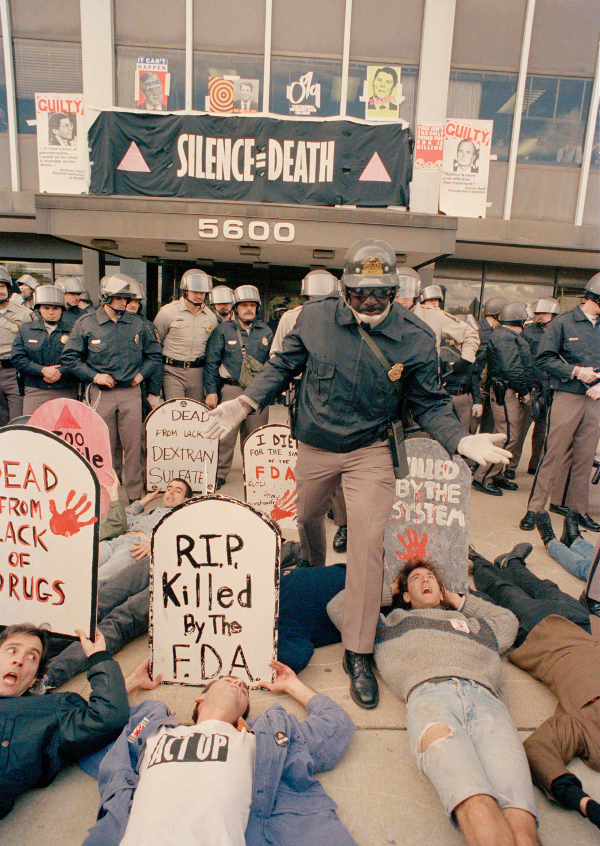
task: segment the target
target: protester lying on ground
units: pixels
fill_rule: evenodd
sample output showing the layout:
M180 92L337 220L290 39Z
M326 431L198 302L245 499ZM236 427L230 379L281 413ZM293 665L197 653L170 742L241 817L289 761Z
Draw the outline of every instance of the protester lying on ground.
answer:
M535 516L535 522L543 542L550 556L575 577L587 581L590 571L595 552L600 546L600 537L595 547L583 538L579 530L579 512L575 510L568 511L565 517L563 531L560 541L555 536L550 516L546 510L539 510Z
M526 567L525 560L532 548L530 544L519 544L510 552L497 558L493 564L471 550L470 555L476 587L500 605L512 611L519 619L519 629L514 648L508 655L510 661L549 687L559 701L554 714L530 735L524 744L534 779L550 797L566 808L577 810L600 829L600 804L584 793L580 780L565 768L575 755L596 771L600 770L600 623L577 600L560 590L556 584L548 580L541 580Z
M2 727L2 766L0 770L0 818L7 815L20 795L29 789L49 785L62 767L103 747L117 736L129 718L126 684L119 666L106 652L104 639L99 632L93 643L78 629L82 649L86 656L91 693L88 702L77 693L33 694L45 670L48 632L29 624L8 626L0 634L0 723ZM144 675L143 666L128 677L131 691ZM146 687L156 686L148 680Z
M135 711L123 732L99 763L98 776L101 801L97 824L92 829L83 846L147 846L151 843L208 846L265 846L271 844L309 844L313 846L357 846L335 814L335 804L312 774L333 768L345 752L354 733L354 725L344 710L330 699L306 686L290 668L274 660L275 682L260 682L270 691L287 693L309 711L303 723L276 703L254 721L245 723L250 702L247 684L234 676L211 681L196 700L192 726L180 726L162 701L145 702Z
M482 843L537 844L536 821L537 817L531 779L520 736L499 696L504 669L499 655L512 645L519 625L513 613L468 593L464 597L446 588L433 563L416 557L406 564L392 583L384 585L382 605L386 606L379 617L374 650L375 664L394 694L407 702L407 727L411 750L420 769L431 779L449 816L458 824L469 846ZM331 618L339 627L343 617L344 593L340 594L327 606Z

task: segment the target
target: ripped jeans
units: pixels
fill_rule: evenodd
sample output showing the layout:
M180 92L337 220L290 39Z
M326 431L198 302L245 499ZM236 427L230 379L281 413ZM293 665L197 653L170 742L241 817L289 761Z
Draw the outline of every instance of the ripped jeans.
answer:
M436 789L447 813L451 817L454 809L466 799L477 794L487 794L494 798L501 809L518 808L529 812L538 820L529 767L520 736L504 704L486 688L470 680L454 678L437 682L422 683L409 694L407 705L407 727L411 751L421 771L426 774ZM440 732L447 731L446 735L434 740L422 752L420 748L421 739L429 728L440 724Z

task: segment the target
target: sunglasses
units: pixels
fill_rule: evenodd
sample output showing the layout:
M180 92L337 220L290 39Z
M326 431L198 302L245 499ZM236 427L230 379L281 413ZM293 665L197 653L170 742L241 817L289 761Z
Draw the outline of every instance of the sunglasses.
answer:
M355 288L351 287L347 289L350 296L363 300L373 295L377 300L383 300L391 298L395 293L395 287L373 288Z

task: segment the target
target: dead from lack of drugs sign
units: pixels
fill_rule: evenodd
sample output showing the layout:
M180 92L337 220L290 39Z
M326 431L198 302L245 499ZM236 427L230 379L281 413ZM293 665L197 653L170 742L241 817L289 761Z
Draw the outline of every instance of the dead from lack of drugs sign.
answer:
M181 478L188 482L195 493L212 493L215 489L218 454L218 439L208 438L205 434L208 422L209 407L200 402L189 399L174 399L163 403L151 412L146 419L147 454L146 469L147 489L164 488L172 479Z
M452 460L437 441L425 438L410 438L406 442L409 473L405 479L396 480L394 501L385 531L385 554L391 577L409 560L416 557L431 559L438 564L450 589L465 591L467 584L467 571L471 474L463 459L456 455Z
M54 633L75 636L75 628L81 628L93 639L95 629L99 503L99 483L93 470L79 452L51 433L25 426L15 426L0 430L0 625L30 622L37 626L47 622Z
M164 682L200 685L214 678L235 674L253 686L262 678L272 678L269 662L276 656L276 646L281 538L276 526L263 514L250 506L226 497L210 496L189 501L174 509L156 525L152 539L150 622L151 668L152 676L162 673Z
M244 478L246 502L259 509L276 521L283 528L296 528L296 491L295 468L297 456L297 442L291 435L291 430L287 425L269 424L255 430L244 440L243 451Z

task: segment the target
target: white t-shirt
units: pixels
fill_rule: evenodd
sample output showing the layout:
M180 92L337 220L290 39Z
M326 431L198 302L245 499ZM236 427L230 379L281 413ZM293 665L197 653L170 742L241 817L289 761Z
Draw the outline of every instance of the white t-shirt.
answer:
M251 801L256 743L255 736L244 728L240 731L228 723L217 720L207 720L193 726L161 727L149 737L140 771L140 776L122 846L236 846L245 846L245 835Z

